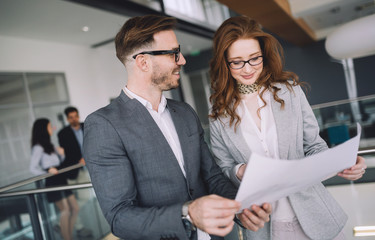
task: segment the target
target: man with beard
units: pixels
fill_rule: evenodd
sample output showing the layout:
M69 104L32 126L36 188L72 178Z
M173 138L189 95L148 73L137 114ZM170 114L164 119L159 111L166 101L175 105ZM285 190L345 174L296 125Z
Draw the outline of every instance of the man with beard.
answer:
M59 144L64 150L65 155L65 159L59 167L64 168L80 163L85 164L82 152L84 124L80 122L79 111L74 107L70 106L64 109L64 113L69 124L69 125L60 130L58 134L58 138ZM87 170L80 173L80 168L77 169L71 170L63 174L67 179L69 184L73 184L82 183L90 181L87 175ZM87 237L92 236L92 232L88 229L83 226L82 221L78 215L77 220L75 224L75 228L79 237ZM87 196L82 189L79 193L76 193L77 199L79 204Z
M86 162L99 203L114 235L126 239L199 239L221 239L232 230L236 213L240 207L239 203L231 199L235 197L237 190L223 174L215 162L204 140L204 134L197 115L188 104L164 98L162 92L178 87L181 68L186 62L182 54L173 29L176 21L173 17L149 16L131 18L125 23L116 36L115 40L117 56L127 69L127 84L122 90L119 96L107 106L89 115L85 122L84 145L84 154ZM268 220L272 208L268 203L261 207L253 206L252 210L237 214L245 227L256 231Z
M79 114L77 108L69 106L64 111L66 118L70 125L65 127L59 131L58 136L59 145L64 149L65 155L65 159L62 164L61 163L62 168L68 167L80 163L85 164L85 162L82 155L83 135L84 124L80 122ZM72 180L76 180L80 169L76 169L70 171L66 173L67 177Z

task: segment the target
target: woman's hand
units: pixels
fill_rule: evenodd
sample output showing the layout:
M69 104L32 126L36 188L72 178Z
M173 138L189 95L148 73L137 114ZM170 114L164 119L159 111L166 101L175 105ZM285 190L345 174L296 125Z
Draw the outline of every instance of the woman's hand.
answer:
M247 229L254 231L258 231L259 229L263 228L266 222L269 222L270 218L270 215L272 211L272 205L268 203L264 203L262 206L252 205L250 209L244 209L242 213L238 214L237 215L243 226Z
M56 147L57 152L60 156L64 156L65 154L64 149L61 147Z
M236 174L237 178L241 181L242 181L243 176L246 169L247 164L244 164L240 166Z
M344 178L348 180L356 180L361 178L365 172L365 170L367 167L366 163L365 165L365 160L363 157L357 156L357 160L355 165L350 168L346 169L339 173L337 175Z
M79 161L80 164L85 165L86 165L85 162L84 158L81 158Z
M48 169L48 173L50 173L54 175L58 174L58 172L57 168L53 167L52 167Z

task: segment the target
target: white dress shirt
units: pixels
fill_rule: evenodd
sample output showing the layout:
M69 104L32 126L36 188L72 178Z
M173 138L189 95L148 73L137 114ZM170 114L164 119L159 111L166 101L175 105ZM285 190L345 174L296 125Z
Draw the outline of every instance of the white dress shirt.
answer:
M162 95L160 103L158 107L158 111L153 110L151 103L145 99L135 94L125 87L124 91L131 96L139 101L143 105L144 105L156 123L163 134L172 150L185 177L186 177L186 173L184 167L184 161L181 147L179 139L173 122L169 111L166 107L167 101L164 95Z
M163 134L172 150L186 179L186 173L184 167L184 160L180 143L177 132L174 125L172 118L169 111L167 107L167 101L164 95L161 96L161 100L158 107L158 111L153 110L152 105L150 102L134 93L125 87L124 92L139 101L143 105L145 106ZM198 240L211 240L210 236L205 232L204 232L199 229L197 229Z
M261 124L260 131L246 106L245 101L243 99L237 109L237 112L241 118L240 127L244 138L251 151L266 157L275 158L279 158L279 154L277 134L275 122L272 110L270 104L270 99L271 95L269 91L264 91L263 98L268 104L260 110ZM273 221L292 222L296 217L288 199L285 197L273 203L271 203L273 208L272 216L271 220ZM258 95L257 98L259 107L265 105ZM237 171L242 164L238 164L236 167L236 171Z

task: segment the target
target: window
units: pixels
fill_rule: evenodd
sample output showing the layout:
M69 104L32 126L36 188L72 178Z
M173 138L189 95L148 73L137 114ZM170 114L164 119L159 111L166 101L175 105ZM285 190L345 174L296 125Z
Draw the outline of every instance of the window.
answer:
M185 20L191 22L197 22L197 23L215 30L225 19L229 18L229 12L228 8L214 0L189 0L183 1L167 0L163 0L164 4L166 13L171 15Z
M203 70L195 71L188 74L189 79L191 88L192 89L193 97L195 104L196 111L200 120L205 133L205 137L206 143L210 144L209 137L209 110L211 107L209 100L210 94L211 96L210 82L209 78L208 69Z
M56 129L60 129L63 125L63 118L62 113L65 107L69 104L69 100L64 73L0 73L0 180L0 186L5 186L32 176L29 170L31 144L31 131L33 123L37 118L46 117ZM57 138L55 133L51 139L57 146Z

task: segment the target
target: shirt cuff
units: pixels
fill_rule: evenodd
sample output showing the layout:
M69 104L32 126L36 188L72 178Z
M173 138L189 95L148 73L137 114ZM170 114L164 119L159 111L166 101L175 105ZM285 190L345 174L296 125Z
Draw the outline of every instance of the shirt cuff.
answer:
M238 180L239 181L240 181L242 180L238 179L237 174L240 167L246 163L239 163L241 164L237 164L235 167L234 172L235 170L235 175Z

